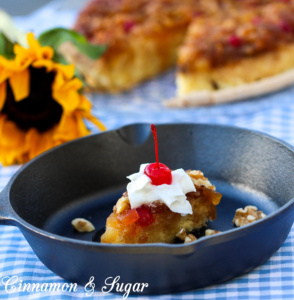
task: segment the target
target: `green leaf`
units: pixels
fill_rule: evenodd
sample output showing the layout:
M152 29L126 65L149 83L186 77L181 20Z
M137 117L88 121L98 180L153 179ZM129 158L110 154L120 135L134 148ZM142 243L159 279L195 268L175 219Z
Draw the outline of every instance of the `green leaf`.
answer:
M0 55L1 55L8 59L12 59L14 57L14 53L13 50L14 44L2 33L4 32L0 32Z
M95 60L96 59L103 55L107 48L105 45L95 45L87 43L88 44L82 44L76 45L78 44L74 43L75 45L80 51L81 52L90 58Z
M69 64L62 55L56 52L54 54L53 60L58 63L63 65L67 65Z
M89 44L84 36L80 34L75 31L63 28L55 28L45 32L40 35L38 40L42 46L51 46L54 50L56 54L60 45L65 42L70 42L76 46L79 51L87 56L92 59L96 59L100 57L105 51L107 47L104 45L97 45Z

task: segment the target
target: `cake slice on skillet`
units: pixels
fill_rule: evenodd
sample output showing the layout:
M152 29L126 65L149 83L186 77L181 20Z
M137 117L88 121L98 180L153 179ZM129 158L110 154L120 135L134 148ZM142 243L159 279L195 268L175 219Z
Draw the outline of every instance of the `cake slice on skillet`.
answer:
M147 243L155 243L159 242L172 243L178 238L186 241L193 241L194 237L188 233L205 226L207 221L216 219L216 205L219 204L222 195L214 190L215 188L203 174L201 171L190 171L184 172L183 168L171 172L173 179L172 185L163 184L158 186L153 186L144 173L144 169L149 165L141 165L140 172L130 176L132 182L128 185L134 185L130 189L132 193L125 192L122 197L118 200L106 222L106 230L101 239L102 243L126 244ZM134 186L138 184L138 181L145 182L144 188L138 191ZM151 201L156 198L156 194L162 196L162 199ZM140 198L144 193L146 196L145 200ZM152 195L148 197L147 193L152 191ZM180 187L183 187L182 193L179 193ZM132 196L135 199L131 205ZM145 192L141 191L145 188Z
M127 186L127 190L117 202L106 222L106 230L101 239L102 243L126 244L149 243L172 243L178 238L186 242L190 242L196 239L191 233L192 231L204 227L207 221L216 219L216 207L220 202L222 195L215 191L215 187L210 182L201 171L195 171L179 169L172 171L165 165L158 162L158 156L156 130L153 124L151 125L155 140L157 162L149 164L142 164L138 173L133 174L127 177L132 181Z

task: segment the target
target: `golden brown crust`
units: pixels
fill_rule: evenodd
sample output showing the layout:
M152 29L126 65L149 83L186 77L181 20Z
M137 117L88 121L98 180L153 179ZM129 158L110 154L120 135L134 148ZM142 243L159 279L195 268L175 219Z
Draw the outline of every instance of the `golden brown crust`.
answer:
M108 218L106 224L106 230L101 239L101 243L125 243L129 244L140 243L150 243L161 242L172 243L179 232L183 229L188 233L194 229L198 229L205 225L207 221L216 219L216 205L218 205L221 198L221 194L214 191L214 187L200 171L187 171L188 175L195 180L199 182L202 186L195 185L197 191L186 194L188 200L192 206L193 214L189 214L184 216L180 214L172 212L164 203L157 201L145 206L150 212L153 218L153 222L147 226L141 226L138 219L134 218L135 221L125 220L125 215L129 217L132 213L136 214L136 210L132 210L129 204L127 191L125 192L114 207L113 212ZM121 209L122 202L124 209Z
M269 1L265 5L248 4L248 1L244 1L241 11L233 8L222 13L217 14L210 17L203 17L195 19L189 28L186 39L179 52L179 58L178 63L180 73L187 73L193 71L219 67L240 60L244 58L251 57L275 50L283 45L294 42L294 5L292 1L281 2L283 1L275 2Z
M154 76L174 65L178 59L179 74L183 75L205 70L212 70L232 64L237 64L244 59L258 57L274 51L282 46L293 44L294 40L294 0L180 0L92 0L80 14L74 27L79 32L85 35L89 42L96 44L108 44L107 52L99 59L94 62L78 52L69 44L63 46L61 52L70 62L74 63L85 77L88 84L91 89L109 92L118 92L130 89L138 83ZM260 78L272 75L261 74Z
M176 50L182 41L185 33L182 27L169 31L168 36L163 31L155 36L149 37L145 36L135 35L128 39L128 43L118 43L114 46L109 46L105 54L100 59L93 61L81 53L73 46L69 43L62 44L59 50L68 61L75 64L79 70L84 76L90 89L109 92L118 92L130 89L140 82L150 78L156 75L174 65L177 59Z
M193 3L196 1L190 0L179 1L177 0L159 0L155 1L145 0L114 0L94 0L81 12L74 27L77 31L85 35L90 42L100 44L105 43L111 46L119 42L127 43L126 39L134 35L147 36L152 36L157 34L164 30L176 28L186 25L190 22L193 14Z
M202 71L184 74L179 73L177 76L177 83L179 96L164 103L167 107L182 107L208 105L218 104L240 100L248 98L256 97L283 89L294 84L294 43L275 51L269 52L259 57L255 57L245 58L237 64L220 67L209 71ZM214 88L218 85L218 89Z
M166 205L158 201L148 205L152 213L154 219L153 223L147 226L139 226L136 222L125 225L120 220L120 214L117 213L115 208L112 214L108 217L106 224L106 230L101 239L101 243L123 243L127 244L142 243L154 243L159 242L172 243L174 240L178 232L183 228L188 232L194 229L198 229L205 225L207 221L216 219L216 207L213 203L215 200L220 201L221 195L213 190L202 187L197 187L197 192L192 192L187 194L187 198L192 207L193 215L180 216L180 214L172 212ZM128 213L128 210L123 211Z
M90 60L78 52L69 44L63 46L61 50L66 59L75 64L85 77L90 88L102 91L118 92L130 89L138 83L154 76L174 65L177 59L176 52L178 47L182 42L193 13L192 9L194 0L159 0L155 1L143 0L94 0L81 12L74 27L79 32L85 35L89 42L96 44L107 44L106 53L99 59L95 61Z

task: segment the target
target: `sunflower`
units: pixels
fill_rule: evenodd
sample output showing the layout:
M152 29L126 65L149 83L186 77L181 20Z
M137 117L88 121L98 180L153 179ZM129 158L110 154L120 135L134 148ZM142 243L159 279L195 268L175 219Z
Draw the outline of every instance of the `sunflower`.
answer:
M82 81L74 76L74 65L63 65L53 61L54 50L48 46L41 46L32 33L27 34L28 48L15 44L13 49L14 58L10 60L0 55L0 162L4 165L19 164L24 163L41 153L60 144L86 135L90 133L83 121L86 119L97 125L100 130L105 130L104 125L91 114L91 103L80 92L83 86Z

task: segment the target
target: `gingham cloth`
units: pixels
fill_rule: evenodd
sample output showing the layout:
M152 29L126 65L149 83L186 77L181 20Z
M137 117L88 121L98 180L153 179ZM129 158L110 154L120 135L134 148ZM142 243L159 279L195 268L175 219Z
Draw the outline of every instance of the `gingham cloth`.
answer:
M228 124L261 131L282 139L294 146L294 88L252 100L212 107L179 109L167 109L162 106L160 99L172 97L175 91L174 78L174 72L171 71L153 80L145 83L130 92L115 96L103 95L89 95L93 103L93 113L104 122L108 129L118 128L123 125L137 122L160 123L184 122ZM191 291L179 294L155 296L138 296L142 299L233 299L255 300L264 299L294 299L294 226L279 251L264 264L248 274L223 284L195 291ZM63 279L53 273L40 262L18 229L10 226L0 226L0 299L78 299L82 298L91 299L122 299L122 294L106 294L96 291L92 297L87 297L83 286L79 286L77 292L21 292L17 291L10 293L6 291L1 279L7 276L18 276L18 280L27 283L66 283ZM80 1L56 1L29 16L16 18L17 24L25 30L34 30L37 34L44 29L56 26L68 26L72 23L79 5ZM0 168L0 190L4 187L19 166ZM97 131L89 124L92 130Z

